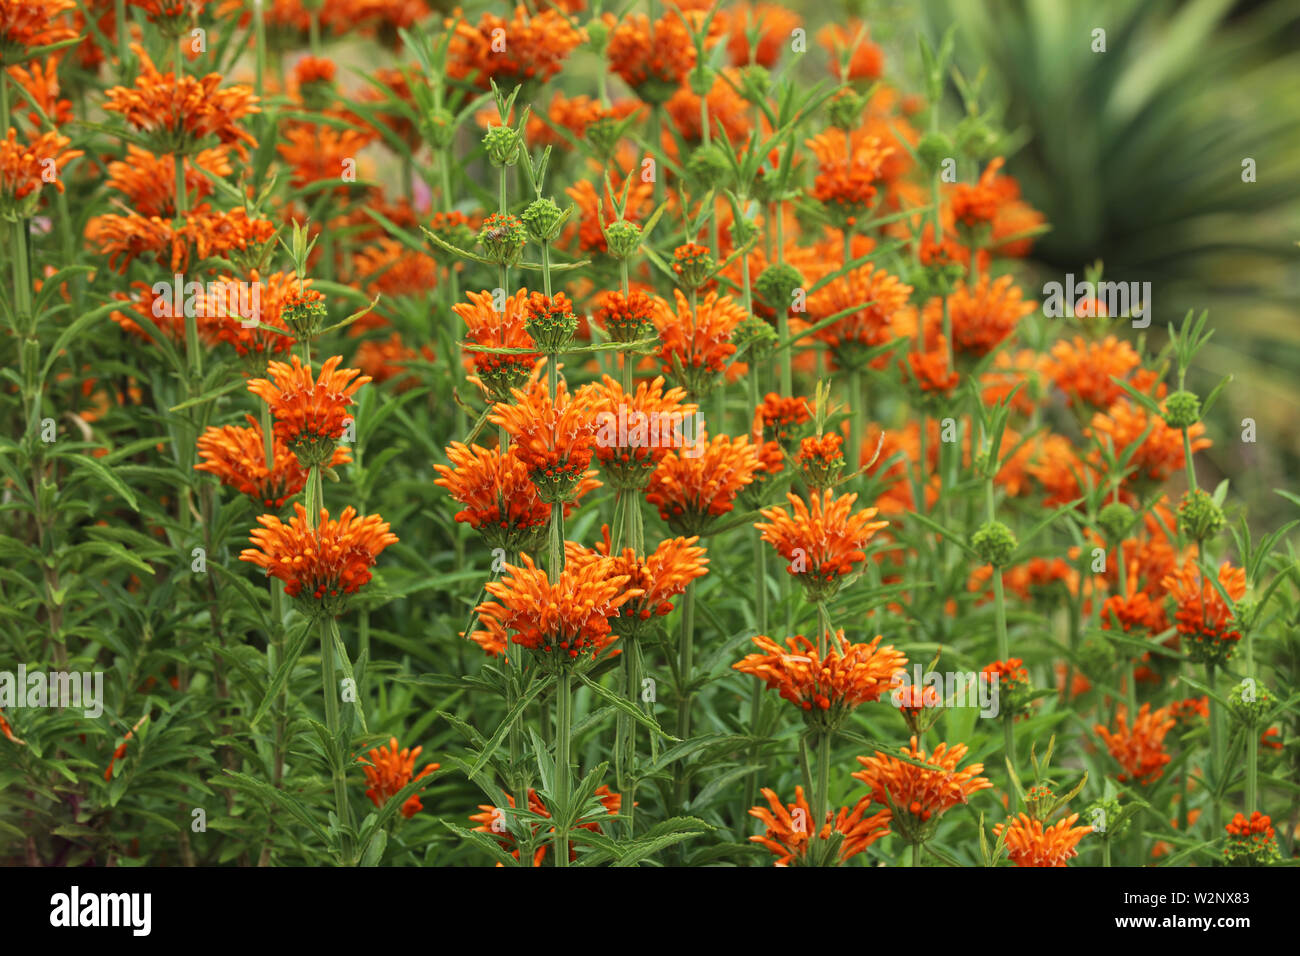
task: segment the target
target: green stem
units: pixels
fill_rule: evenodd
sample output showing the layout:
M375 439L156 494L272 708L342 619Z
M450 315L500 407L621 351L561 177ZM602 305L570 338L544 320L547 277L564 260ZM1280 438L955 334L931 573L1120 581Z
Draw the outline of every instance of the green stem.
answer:
M348 800L345 765L347 746L341 739L341 722L335 658L335 643L338 634L337 621L332 617L326 616L321 623L321 642L322 676L325 705L326 726L336 753L332 755L331 764L336 810L340 826L346 831L351 829L352 823L350 804ZM354 862L351 836L343 831L340 836L343 864L351 866Z
M556 698L556 781L557 821L561 813L566 819L570 815L571 771L570 761L571 727L572 713L571 674L566 668L559 677ZM569 866L569 837L567 827L557 824L555 836L556 866Z
M694 579L687 585L682 602L682 613L678 652L678 676L680 687L676 729L677 736L686 741L690 734L692 694L689 689L692 677L693 664L694 610L696 583ZM689 776L684 766L679 772L677 791L678 803L683 806L689 796Z
M1222 763L1223 719L1223 707L1211 696L1208 703L1210 710L1210 772L1217 786L1220 782L1220 773L1227 773ZM1221 801L1214 799L1212 805L1213 834L1220 834L1223 828ZM1216 690L1217 670L1215 664L1206 662L1206 685L1212 692Z

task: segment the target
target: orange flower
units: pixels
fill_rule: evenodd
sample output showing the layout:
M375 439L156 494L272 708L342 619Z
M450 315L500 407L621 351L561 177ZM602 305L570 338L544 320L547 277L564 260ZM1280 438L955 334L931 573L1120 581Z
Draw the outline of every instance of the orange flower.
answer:
M248 383L248 390L267 402L275 419L274 432L298 457L305 468L324 462L332 456L335 443L344 433L349 416L345 413L357 390L371 380L368 376L359 376L358 369L338 369L343 357L333 356L326 360L317 379L313 380L311 369L302 365L298 356L294 353L291 366L276 360L268 364L268 371L275 382L256 378Z
M433 484L446 488L454 499L465 507L455 515L455 520L467 523L482 534L489 547L503 549L510 553L532 549L540 544L550 518L550 506L542 501L528 475L528 469L518 457L491 449L454 442L446 449L450 465L434 465L439 477ZM565 516L570 513L579 498L600 485L595 479L585 478L578 486L574 499L565 505Z
M470 816L470 820L479 824L474 831L495 834L501 843L502 848L510 852L515 859L519 859L519 852L513 835L509 833L503 809L488 805L479 805L481 813ZM602 785L595 790L593 795L609 815L616 816L621 808L621 795L611 792L607 785ZM533 814L547 818L552 816L534 788L528 790L528 810ZM532 865L537 868L541 866L551 842L545 840L535 851ZM576 824L579 828L601 833L600 825L593 820ZM577 858L576 848L571 843L569 852L570 862ZM511 808L515 807L514 795L504 794Z
M872 207L876 193L875 182L881 179L884 162L894 151L893 147L887 146L877 137L830 128L807 140L806 144L817 157L818 165L810 195L827 206L837 229L855 225L858 219Z
M126 196L126 207L144 217L174 218L175 214L175 156L158 156L133 144L128 144L126 160L109 162L107 184ZM206 170L221 179L232 173L226 145L200 151L191 158L184 160L186 189L191 201L198 203L212 193L214 186L201 170Z
M1021 290L1013 284L1012 276L1003 276L993 280L984 274L972 290L960 280L946 300L952 326L954 347L959 351L979 357L985 355L1010 336L1022 318L1034 312L1037 306L1033 301L1023 301Z
M736 349L730 340L733 333L746 314L743 308L728 296L721 297L715 292L708 293L693 311L687 297L678 289L674 289L676 313L662 302L653 317L662 342L658 353L664 371L673 375L686 389L692 398L701 398L710 392L717 374L723 371Z
M792 426L802 425L811 419L811 410L807 399L801 396L784 397L772 391L765 395L762 403L756 410L756 417L761 423L763 440L787 442L791 439Z
M253 529L250 540L256 547L242 550L239 559L260 566L269 574L285 582L285 594L315 601L327 614L338 616L343 610L347 596L353 594L371 580L371 568L383 549L399 540L378 514L358 518L354 507L346 507L337 519L330 519L326 510L321 508L317 526L310 528L305 507L295 502L295 514L287 525L274 515L265 514L258 517L259 528Z
M1178 633L1188 642L1188 652L1194 661L1222 664L1227 661L1241 636L1231 607L1225 603L1218 589L1203 574L1193 559L1189 559L1178 571L1165 577L1162 583L1168 590L1176 605L1175 620ZM1219 568L1218 579L1223 589L1234 602L1241 600L1246 590L1246 577L1244 568L1234 568L1225 561Z
M630 342L647 336L654 328L654 317L656 309L656 299L651 295L639 290L631 290L626 297L619 291L603 292L600 297L601 305L595 316L597 325L615 341Z
M868 643L850 643L839 629L829 640L826 655L821 657L816 642L800 635L785 639L788 650L767 636L759 635L751 640L763 652L751 654L731 666L736 670L763 679L770 689L776 689L782 698L798 706L821 727L836 728L851 710L864 703L877 701L890 687L895 674L900 673L907 664L906 656L891 645L880 647L882 637L878 636Z
M921 353L914 349L908 353L906 365L899 363L907 379L908 373L922 393L934 393L945 396L950 395L960 381L960 375L950 369L947 343L943 336L937 336L937 348Z
M492 291L467 292L468 303L455 304L452 309L467 325L467 340L475 344L497 348L532 348L535 344L525 328L528 315L528 290L522 289L504 300L504 310L499 312L494 308ZM480 383L489 397L497 401L508 400L511 391L523 385L538 363L538 355L523 353L491 353L474 351L469 353Z
M110 267L123 272L133 259L148 255L156 256L160 264L167 263L173 271L185 272L191 261L245 252L251 246L260 246L270 241L276 229L268 220L250 219L242 206L227 212L213 212L206 203L189 211L179 229L173 227L173 223L158 216L146 217L132 212L125 215L109 214L94 217L87 223L86 238L97 247L100 253L108 256Z
M787 494L793 514L780 507L762 509L760 513L767 521L755 523L754 527L762 532L761 539L771 544L789 563L788 570L804 587L813 602L825 600L837 592L842 580L866 560L864 549L877 530L886 527L889 522L872 520L878 512L876 507L850 513L858 495L852 493L836 498L830 488L821 492L811 494L807 504L795 494Z
M267 468L263 434L259 422L251 415L246 417L250 427L228 426L207 428L197 441L198 455L202 459L194 468L217 476L222 484L234 488L263 507L278 508L305 487L308 475L296 458L279 438L273 438L273 467ZM328 466L332 467L352 462L347 448L336 448Z
M399 752L397 739L394 735L387 746L382 746L368 751L369 763L363 758L358 758L369 786L365 794L381 810L391 797L398 793L414 779L418 780L441 768L439 763L429 763L416 775L414 766L416 760L422 751L422 747L404 748ZM412 795L403 804L400 812L408 820L424 807L418 795Z
M1090 826L1072 827L1080 816L1076 813L1059 820L1046 828L1041 820L1033 819L1021 812L1010 824L997 824L993 831L995 836L1001 836L1005 832L1009 859L1018 867L1065 867L1067 860L1077 856L1076 846L1083 837L1093 831Z
M57 127L73 120L72 101L59 97L60 87L57 74L58 58L57 53L45 61L33 60L29 67L13 66L7 71L14 80L36 103L48 119ZM34 109L25 114L34 129L42 125L41 114Z
M535 383L526 391L512 389L514 404L497 403L489 421L504 429L512 438L510 453L523 462L543 501L552 504L572 501L590 464L596 440L596 424L589 405L590 397L581 393L571 399L563 380L558 383L554 402L545 383Z
M405 345L399 332L395 331L386 340L368 340L361 343L356 353L355 360L361 371L369 376L377 384L397 379L394 390L399 393L409 390L419 384L415 374L408 373L408 364L422 359L432 363L436 357L432 348L426 344L418 351Z
M15 744L21 746L26 745L24 741L14 735L10 725L3 715L3 711L0 711L0 732L6 739ZM108 775L111 777L111 767Z
M121 113L129 125L149 136L155 153L188 154L210 135L232 148L243 160L247 160L247 147L256 145L256 140L238 125L238 120L261 111L252 88L243 84L221 88L222 76L212 72L201 79L187 75L177 78L174 73L161 74L138 43L130 47L140 61L140 72L131 88L116 86L106 91L105 111Z
M990 161L975 184L958 183L951 186L948 199L951 213L958 222L968 228L991 224L999 208L1000 193L992 187L993 179L1005 161L1001 156Z
M805 798L803 786L796 786L796 802L786 807L772 789L762 788L761 792L768 802L770 809L759 806L750 809L749 813L761 821L766 827L764 834L750 836L750 841L761 844L777 857L776 866L783 867L802 864L810 856L812 812ZM872 803L869 797L862 797L853 808L842 808L833 816L828 809L825 821L816 834L818 840L827 841L835 831L844 837L837 855L837 863L842 863L867 849L872 843L889 833L890 811L885 809L868 816L866 812ZM821 856L814 851L814 857Z
M895 338L893 326L895 314L906 306L913 289L892 275L869 264L865 264L831 281L808 297L808 323L815 324L838 315L842 316L815 333L815 337L829 346L835 368L849 371L860 370L864 364L863 353ZM871 361L873 368L883 368L887 361L883 355Z
M268 330L279 329L287 331L283 316L285 308L300 292L296 273L274 272L263 278L255 269L248 274L247 285L257 289L258 297L256 315L252 314L251 299L246 299L235 280L222 280L210 290L213 294L205 297L200 322L216 340L232 346L238 355L249 359L251 364L269 354L284 353L291 350L294 342L293 336Z
M1164 767L1172 758L1164 751L1163 738L1176 724L1167 707L1152 712L1149 704L1143 704L1131 728L1127 722L1127 709L1122 705L1118 707L1116 719L1117 727L1113 733L1099 723L1093 728L1104 740L1111 754L1125 771L1116 777L1121 782L1131 779L1138 784L1147 785L1162 777Z
M586 39L585 32L574 27L569 19L556 10L546 9L530 14L519 4L510 21L486 11L475 26L459 18L445 21L446 28L453 31L448 48L448 75L454 78L472 80L480 89L488 90L491 78L498 78L498 85L511 86L529 79L545 82L560 71L567 56ZM510 82L502 83L500 78L507 78Z
M715 518L733 510L735 499L742 489L753 482L761 464L755 446L744 436L735 439L720 434L706 444L700 452L691 455L673 450L665 456L651 477L646 494L647 502L657 507L661 518L679 533L693 535L705 533Z
M36 196L43 187L51 182L60 193L66 189L58 174L72 160L82 155L84 151L67 149L70 139L55 132L47 132L34 138L30 144L18 144L16 130L10 126L4 139L0 141L0 212L15 213L24 219L35 212ZM48 178L52 170L55 174L52 179Z
M421 296L437 286L437 261L432 256L410 249L397 240L389 237L380 237L375 245L359 251L353 258L356 282L363 282L366 293L372 296L377 293L392 297L408 295Z
M644 14L620 17L617 21L607 13L605 22L612 27L606 50L610 71L624 80L644 102L663 103L675 92L696 62L696 48L683 18L675 11L671 11L652 25Z
M1255 810L1248 819L1240 812L1224 827L1227 835L1224 848L1225 861L1232 865L1265 865L1277 862L1281 856L1275 840L1275 832L1269 816Z
M913 736L908 747L900 747L900 754L940 769L932 769L905 762L877 751L873 757L857 757L864 769L851 775L870 788L873 801L893 808L893 822L908 843L920 843L929 837L938 817L955 805L966 803L975 792L993 787L991 781L981 775L983 763L975 763L959 771L958 765L967 753L967 745L939 743L930 756L917 746L917 738Z
M707 573L705 549L697 546L698 537L668 539L662 542L642 560L630 547L612 557L609 526L602 527L603 540L593 551L571 541L565 543L566 566L576 569L588 564L605 560L613 561L613 574L628 576L627 588L639 591L638 596L611 621L614 632L622 636L635 636L652 617L666 615L674 608L669 599L684 592L689 582Z
M0 0L0 67L16 62L22 62L27 48L38 47L76 37L77 33L68 26L62 15L77 8L76 0Z
M697 442L704 442L698 426L691 430L689 418L697 413L697 405L685 401L686 393L680 388L665 389L663 377L637 384L635 393L628 395L612 377L604 375L600 384L592 383L579 390L579 397L589 405L597 428L595 454L616 489L643 491L653 471L671 448L684 448L693 446L692 431Z
M1070 404L1085 403L1105 409L1125 394L1121 386L1113 382L1111 378L1125 378L1140 365L1140 357L1128 342L1111 335L1102 340L1089 342L1078 336L1069 341L1061 340L1052 346L1047 372L1056 386L1065 393Z
M728 69L717 74L705 98L711 135L717 137L720 124L728 139L735 143L745 139L752 128L752 107L736 90L742 81L738 70ZM696 144L702 141L702 100L688 85L684 85L673 94L664 107L676 129L687 144Z
M479 605L475 612L486 629L470 636L491 655L505 649L507 633L511 642L549 656L554 664L566 664L584 654L594 658L613 641L610 619L619 613L619 607L643 593L638 589L628 587L629 575L617 573L617 564L609 558L563 569L556 584L524 554L522 566L506 565L502 580L486 583L485 590L495 599Z
M337 182L332 191L340 197L347 197L353 188L352 184L341 179L346 160L353 160L374 139L372 135L348 128L339 128L323 123L294 123L283 131L284 141L277 146L277 152L292 171L291 183L296 190L317 182Z
M1183 437L1180 430L1171 428L1158 416L1150 416L1145 409L1125 396L1111 404L1106 412L1095 412L1087 434L1098 442L1104 435L1110 439L1116 456L1122 455L1127 448L1141 440L1141 444L1130 458L1129 465L1137 470L1125 479L1126 485L1139 480L1160 483L1185 466ZM1199 421L1188 430L1193 453L1211 446L1211 440L1202 437L1206 427ZM1152 429L1147 433L1149 423Z

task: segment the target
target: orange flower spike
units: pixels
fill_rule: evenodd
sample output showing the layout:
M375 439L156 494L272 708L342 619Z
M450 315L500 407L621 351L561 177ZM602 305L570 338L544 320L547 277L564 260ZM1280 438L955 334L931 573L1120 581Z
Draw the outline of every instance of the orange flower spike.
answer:
M808 322L813 325L840 315L835 321L815 333L813 337L829 346L834 368L847 371L862 370L867 363L863 353L882 345L896 337L896 315L906 307L913 288L884 270L865 264L829 282L808 297ZM882 355L870 360L870 366L877 369L884 368L888 360Z
M273 381L255 379L248 382L248 390L266 401L275 420L274 434L296 454L304 467L321 464L332 457L336 441L343 436L348 418L347 409L357 391L372 380L351 368L339 369L342 356L332 356L324 362L318 377L313 379L310 367L304 367L295 353L291 358L292 365L276 361L269 363L268 369Z
M724 370L737 349L731 340L735 329L745 318L745 310L729 296L720 297L712 291L696 302L696 309L692 311L688 298L678 289L674 289L676 311L661 302L653 317L661 342L658 355L665 373L675 376L693 399L699 400L710 392L718 374Z
M748 812L765 825L765 834L750 836L750 841L764 846L777 857L774 866L783 867L801 864L806 860L811 841L812 814L802 786L796 786L796 802L787 806L782 803L775 792L767 788L760 790L770 807L753 807ZM826 819L817 831L816 838L823 841L828 840L834 831L844 835L836 861L842 863L865 850L874 842L889 833L890 810L884 809L870 815L866 813L871 804L869 797L862 797L852 809L842 807L834 815L828 810Z
M680 534L695 535L704 533L717 517L732 511L737 497L744 488L753 483L762 465L758 451L746 435L736 439L721 434L705 444L702 434L693 448L669 451L652 475L646 491L646 501L658 508L661 518Z
M881 647L882 636L878 636L868 643L849 643L840 629L829 639L826 657L821 657L815 642L801 635L786 639L786 649L762 634L752 639L762 653L749 654L732 668L755 676L803 711L806 719L821 728L834 730L851 710L862 704L878 701L907 663L905 655L890 645Z
M992 223L998 211L1001 195L993 186L993 181L1005 161L1001 156L990 161L975 184L959 183L951 185L948 196L950 211L956 221L970 230Z
M306 511L300 503L294 503L295 514L287 525L274 515L258 516L259 527L252 531L250 540L255 547L242 550L239 559L260 566L269 574L285 582L285 594L314 603L336 618L343 612L348 597L370 581L372 568L383 549L399 540L379 515L359 517L352 507L346 507L337 519L330 519L327 511L322 507L317 527L309 526Z
M1039 820L1033 819L1021 812L1010 824L997 824L993 831L995 836L1000 836L1005 832L1009 859L1018 867L1065 867L1067 861L1077 855L1076 846L1083 837L1092 832L1091 826L1073 827L1080 814L1072 814L1047 827Z
M874 802L897 808L892 821L909 843L921 843L931 835L938 817L955 805L966 803L974 793L993 787L991 781L981 775L983 764L977 763L959 770L958 765L967 753L966 745L939 743L929 756L917 746L917 738L913 736L908 747L899 748L903 755L941 769L931 769L902 761L877 751L873 757L857 757L864 769L851 775L869 787Z
M876 508L867 508L854 513L851 509L858 496L852 493L837 498L828 487L819 493L811 493L808 504L796 495L787 493L793 514L780 507L765 508L759 512L767 521L753 524L762 533L761 539L769 543L789 562L788 570L803 586L812 602L827 600L837 592L843 579L866 560L865 547L877 531L887 526L887 521L873 521L878 512Z
M1206 579L1194 560L1189 559L1176 573L1168 575L1161 582L1176 603L1175 624L1186 645L1189 655L1198 663L1225 664L1241 637L1232 607L1225 603L1218 589ZM1219 583L1234 603L1244 597L1247 585L1245 570L1224 562L1218 572Z
M589 654L593 659L614 640L610 621L624 604L641 595L640 589L625 587L631 578L618 572L615 563L608 559L564 569L555 583L550 582L546 573L535 566L528 555L522 555L523 566L507 565L503 579L487 583L484 588L493 599L477 606L480 623L489 629L488 635L470 635L478 642L495 644L501 635L508 633L512 642L550 657L554 663L567 664L582 654Z
M363 758L358 758L358 762L362 764L368 787L365 795L381 810L391 797L398 793L413 780L418 780L441 768L439 763L429 763L419 773L415 773L415 763L423 747L403 748L399 753L397 737L391 737L389 743L368 751L369 763ZM402 816L409 819L424 807L418 795L411 795L401 807Z
M249 426L208 427L196 442L200 461L194 469L216 475L222 484L233 488L265 508L278 508L305 487L309 475L282 441L273 438L273 467L267 470L264 441L260 423L251 416L245 416ZM330 468L352 462L347 448L337 447L329 464Z
M1124 771L1116 777L1121 783L1130 780L1142 785L1151 784L1163 775L1163 768L1171 761L1171 757L1164 749L1163 739L1176 723L1168 707L1152 711L1149 703L1142 705L1131 727L1127 724L1128 716L1126 708L1120 705L1116 718L1117 727L1113 733L1099 723L1093 729L1105 742L1109 751Z
M214 72L200 78L184 74L178 78L173 72L161 74L139 44L130 46L140 62L139 73L131 87L115 86L106 91L105 111L120 113L129 125L148 135L154 153L187 154L200 142L210 136L231 147L243 161L248 159L247 147L256 147L256 140L237 124L246 117L261 111L251 86L237 85L221 88L222 76Z
M41 189L48 184L48 170L52 161L56 171L61 171L70 162L84 153L79 150L69 150L70 139L52 131L37 136L29 143L18 143L16 130L10 126L4 139L0 139L0 211L12 211L25 217L33 214ZM51 182L60 193L65 189L61 178L56 175Z
M558 384L554 401L545 384L537 381L526 391L512 389L514 404L497 403L489 421L505 429L512 439L510 453L523 462L542 500L549 504L569 503L575 499L592 459L596 444L597 426L590 407L590 392L571 397L562 379Z
M679 387L665 389L665 380L661 377L638 383L634 393L628 395L612 377L604 375L601 382L583 386L578 395L590 408L596 424L595 455L616 489L643 491L655 468L672 447L690 447L697 440L703 441L699 424L692 427L692 417L698 422L697 405L686 401L686 391Z
M77 10L78 4L73 0L5 0L0 6L0 69L4 68L12 59L20 58L27 49L75 38L78 34L65 21L64 14Z
M1035 311L1037 303L1023 299L1021 290L1014 284L1011 276L1001 276L993 281L986 275L980 278L973 288L960 280L946 300L951 322L954 348L959 352L979 357L984 356L1013 334L1022 319Z

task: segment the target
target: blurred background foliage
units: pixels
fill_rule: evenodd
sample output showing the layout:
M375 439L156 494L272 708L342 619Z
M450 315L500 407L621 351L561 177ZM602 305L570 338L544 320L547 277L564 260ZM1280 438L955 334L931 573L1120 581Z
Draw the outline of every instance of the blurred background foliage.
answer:
M1235 376L1206 425L1215 445L1199 457L1209 485L1226 477L1261 528L1280 525L1291 508L1272 489L1294 487L1292 476L1300 465L1300 246L1300 5L1292 0L1246 3L1228 0L1095 0L923 0L923 27L934 41L954 25L957 67L967 81L982 80L980 106L1002 121L1009 172L1018 178L1026 198L1054 227L1034 245L1035 281L1062 280L1100 259L1107 279L1152 283L1153 320L1146 337L1151 349L1163 347L1169 327L1191 309L1208 310L1215 337L1198 357L1199 378L1188 381L1203 397L1223 375ZM915 67L917 42L903 7L872 2L848 7L874 20L873 36ZM1242 418L1258 422L1257 443L1242 442ZM959 81L953 79L950 109L963 109ZM1255 160L1255 183L1242 181L1245 159ZM1093 51L1096 29L1105 29L1105 53Z

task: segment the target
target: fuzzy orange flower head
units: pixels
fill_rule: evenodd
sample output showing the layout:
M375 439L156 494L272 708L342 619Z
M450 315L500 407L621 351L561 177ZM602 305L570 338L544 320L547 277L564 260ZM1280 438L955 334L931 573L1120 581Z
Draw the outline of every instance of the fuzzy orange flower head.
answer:
M551 816L550 811L534 788L528 790L528 809L513 819L504 808L479 804L480 813L471 815L469 819L479 825L474 828L475 832L492 833L502 847L518 861L520 854L512 828L524 834L530 831L535 835ZM607 785L601 785L594 791L592 798L598 806L579 817L576 827L596 833L602 832L599 820L603 815L617 816L622 806L622 795L611 791ZM543 838L533 854L532 867L541 867L553 840ZM576 841L571 841L569 852L569 863L577 859ZM510 810L517 806L512 794L505 794Z
M1065 867L1069 859L1077 856L1076 846L1083 837L1092 832L1092 826L1073 827L1079 818L1077 813L1064 817L1046 828L1042 820L1032 819L1025 813L1021 813L1008 824L997 824L994 828L994 835L1000 837L1005 833L1009 859L1018 867Z
M1194 662L1222 665L1230 658L1241 636L1233 608L1225 602L1218 588L1208 580L1194 561L1189 559L1177 573L1165 577L1161 583L1168 590L1175 604L1175 623L1188 654ZM1246 593L1246 577L1244 568L1235 568L1225 561L1219 569L1218 581L1232 602L1240 601Z
M987 237L998 211L1002 195L992 184L1005 160L1001 157L991 160L975 184L957 183L950 187L948 199L950 210L960 229L964 231L968 246L982 245Z
M837 129L829 129L805 142L817 157L818 167L810 195L823 205L833 225L840 229L852 228L870 209L877 193L875 182L881 179L885 160L891 156L895 149L884 145L877 137L856 135Z
M652 475L646 491L646 501L657 507L661 518L678 534L697 535L706 533L718 517L733 511L736 497L753 482L762 465L756 448L745 435L736 439L721 434L706 443L701 432L694 447L669 451Z
M287 525L274 515L264 514L257 519L261 527L252 530L250 541L257 547L242 550L239 559L260 566L269 574L285 582L285 594L306 602L313 611L336 617L343 613L348 598L371 580L371 569L382 550L399 540L379 515L358 516L352 507L346 507L337 519L331 519L323 507L315 526L309 523L307 512L301 504L295 503L295 514Z
M998 716L1012 720L1029 712L1034 700L1034 690L1022 659L1013 657L1003 661L995 661L981 669L981 673L994 688L999 700Z
M391 737L389 743L370 750L368 763L364 758L358 758L358 762L362 764L368 787L365 795L381 810L392 796L398 793L412 781L421 779L440 768L439 763L429 763L419 773L415 773L415 763L423 747L404 748L399 751L397 737ZM403 804L400 812L408 820L424 807L418 795L412 795Z
M631 290L626 296L620 291L605 292L601 298L601 305L595 317L598 326L616 342L633 342L654 333L655 298L643 291Z
M613 556L609 528L607 524L602 528L603 540L592 550L571 541L565 543L566 567L576 569L595 562L613 560L614 573L628 576L627 588L641 592L634 600L620 610L618 617L611 620L612 630L621 637L635 637L645 632L654 617L666 615L674 609L670 599L684 592L691 581L706 574L708 561L704 548L697 546L698 537L680 537L663 541L642 559L629 546Z
M1164 767L1171 761L1171 757L1164 749L1164 737L1177 723L1166 707L1151 712L1150 704L1143 704L1130 728L1126 708L1120 705L1116 717L1117 727L1113 733L1099 723L1093 728L1104 741L1110 753L1124 770L1116 777L1121 783L1131 779L1142 786L1151 784L1162 776Z
M281 440L273 438L272 464L268 469L263 433L259 422L251 415L246 417L248 427L233 426L209 427L196 441L200 462L194 468L217 476L222 484L234 488L264 508L279 508L291 497L304 489L309 474ZM351 459L347 448L336 447L328 466L332 467L349 463Z
M525 553L522 566L506 565L503 577L484 586L491 598L475 609L484 628L470 637L491 654L504 650L507 639L536 653L553 668L569 667L583 658L594 659L613 642L611 621L623 605L643 594L640 589L628 587L630 576L619 572L616 562L607 558L564 569L553 584Z
M70 143L68 138L52 131L37 136L29 143L18 143L16 130L10 126L4 139L0 139L0 220L19 221L35 215L44 186L51 184L61 193L65 188L59 174L68 163L82 155L84 151L67 149Z
M756 411L756 415L761 421L763 441L777 441L786 446L792 442L795 428L806 423L812 418L812 412L807 399L801 396L782 396L774 392L765 394L763 402Z
M930 755L918 747L916 737L912 737L909 746L900 748L900 753L913 762L907 762L877 751L873 757L857 757L864 769L851 775L870 788L873 801L889 806L893 812L892 822L907 843L923 844L931 837L941 815L955 805L967 803L975 792L993 787L991 781L981 775L983 763L976 763L959 770L958 765L967 753L967 745L939 743ZM919 767L915 762L928 765Z
M773 790L764 787L761 792L770 806L750 808L749 813L765 825L764 834L750 836L750 841L764 846L777 857L774 865L780 867L799 866L838 865L864 851L874 842L889 833L890 812L885 808L868 815L871 799L863 796L853 808L840 808L834 815L828 810L823 825L813 834L813 814L801 786L796 786L796 802L784 805ZM836 832L841 835L837 850L831 838Z
M663 377L638 384L633 395L626 394L618 382L606 374L599 384L593 383L580 389L580 395L590 404L596 424L595 454L615 489L639 492L644 490L654 470L670 449L702 447L704 440L700 416L695 404L687 402L685 390L678 387L666 389Z
M1011 276L1003 276L991 281L987 275L980 278L973 288L960 281L946 300L952 328L953 346L957 352L978 357L984 356L1014 333L1021 319L1035 311L1036 303L1023 299L1021 290L1014 284Z
M850 643L841 629L828 637L826 654L822 656L816 642L801 635L787 638L785 648L763 634L752 639L761 652L750 654L733 665L733 669L756 676L803 711L806 722L819 732L834 732L854 708L865 703L878 701L903 671L907 663L905 655L891 645L881 646L882 637L878 636L868 643Z
M762 534L762 540L768 542L789 562L788 570L802 585L809 600L815 602L829 600L839 589L844 579L866 560L864 548L877 531L887 526L888 522L871 520L877 515L877 508L869 508L853 513L851 509L858 496L852 493L836 498L830 488L818 493L811 493L808 504L794 494L786 494L793 513L779 507L762 509L760 513L767 520L754 525Z
M678 289L674 289L676 312L661 304L653 317L662 342L658 354L664 370L686 389L692 399L699 400L708 395L736 350L731 338L737 327L746 317L745 310L728 296L719 297L716 292L711 292L697 303L693 311L687 297Z
M596 441L596 423L589 406L589 396L580 394L571 398L564 382L559 381L553 402L545 383L535 383L526 391L513 389L514 404L497 403L489 420L506 430L511 437L510 453L523 462L542 500L549 504L565 504L574 500L590 465Z
M347 411L357 390L372 380L355 369L338 369L343 357L334 355L325 361L317 378L313 379L310 367L304 367L295 353L291 358L292 364L272 361L267 368L273 380L255 379L248 382L248 390L267 402L275 420L274 433L297 456L304 469L322 465L333 459L336 443L344 434L352 420Z

